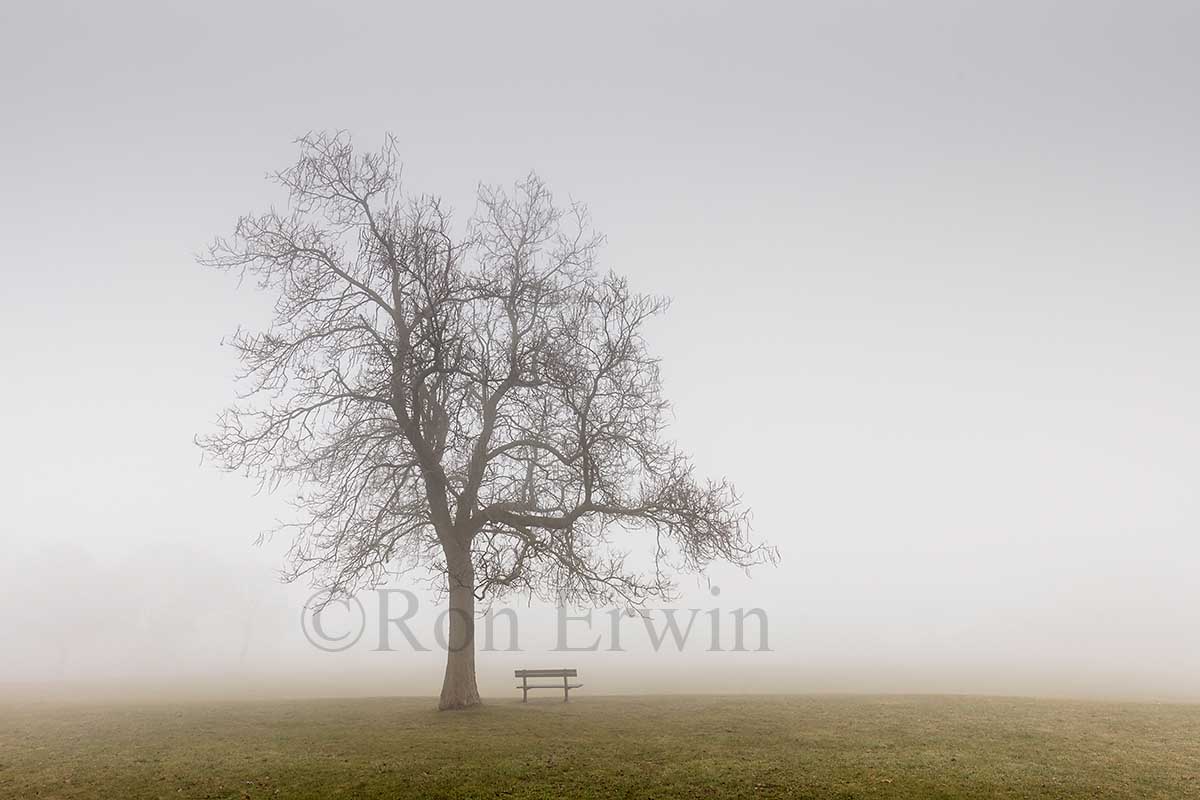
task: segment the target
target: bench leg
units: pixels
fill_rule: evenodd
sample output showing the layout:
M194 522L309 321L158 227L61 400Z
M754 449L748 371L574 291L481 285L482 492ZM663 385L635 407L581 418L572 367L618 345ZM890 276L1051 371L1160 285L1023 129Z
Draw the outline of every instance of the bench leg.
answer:
M527 696L528 692L527 681L527 677L523 677L523 698L522 702L527 704Z
M569 693L568 680L565 675L563 679L564 683L564 703L569 701Z

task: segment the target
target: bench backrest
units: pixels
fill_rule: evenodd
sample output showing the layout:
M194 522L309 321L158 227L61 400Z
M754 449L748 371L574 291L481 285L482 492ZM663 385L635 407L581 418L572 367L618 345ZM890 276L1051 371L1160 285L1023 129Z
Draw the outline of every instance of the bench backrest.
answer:
M515 670L514 677L577 677L577 669L527 669L525 670Z

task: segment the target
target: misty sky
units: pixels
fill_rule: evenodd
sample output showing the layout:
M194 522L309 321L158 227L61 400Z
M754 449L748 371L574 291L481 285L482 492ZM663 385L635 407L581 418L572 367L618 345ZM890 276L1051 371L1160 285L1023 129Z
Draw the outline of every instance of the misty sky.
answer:
M410 190L442 194L466 220L477 182L508 183L535 169L561 197L585 201L608 239L601 264L675 303L650 333L676 412L672 433L706 473L731 477L753 508L756 533L781 547L782 565L750 575L714 568L720 598L689 577L681 606L763 607L770 615L772 653L653 655L632 638L624 655L523 653L480 656L481 692L508 693L512 666L579 666L589 692L671 687L718 691L983 691L1200 697L1200 224L1200 5L1193 2L549 3L7 3L0 7L0 301L1 360L0 597L5 619L0 684L222 679L257 688L290 680L318 691L434 693L441 682L440 654L314 652L297 624L307 588L274 582L286 541L252 547L256 533L287 512L281 498L203 463L192 440L232 398L235 361L222 336L266 321L268 299L193 260L239 214L285 200L262 177L295 159L294 137L312 129L347 128L365 148L397 134ZM531 611L528 630L554 624Z

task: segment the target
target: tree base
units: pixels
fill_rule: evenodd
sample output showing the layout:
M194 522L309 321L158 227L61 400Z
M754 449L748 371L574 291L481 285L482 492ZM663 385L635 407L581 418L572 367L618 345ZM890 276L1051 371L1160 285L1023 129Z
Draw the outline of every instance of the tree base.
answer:
M438 704L439 710L458 710L480 705L481 701L477 686L473 651L467 650L458 653L448 652L447 668Z
M449 699L443 698L439 700L438 711L445 711L462 710L482 705L482 702L478 696L473 697L475 698Z

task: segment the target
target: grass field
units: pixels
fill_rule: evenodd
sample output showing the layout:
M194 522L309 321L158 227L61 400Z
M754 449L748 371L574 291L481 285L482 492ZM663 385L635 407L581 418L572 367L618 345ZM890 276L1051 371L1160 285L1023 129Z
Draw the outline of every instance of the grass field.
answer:
M86 706L0 706L0 798L394 798L421 797L547 798L574 797L669 798L722 797L771 798L1200 798L1200 706L946 697L784 696L706 697L580 697L566 704L547 698L525 705L507 698L467 712L437 713L425 698Z

